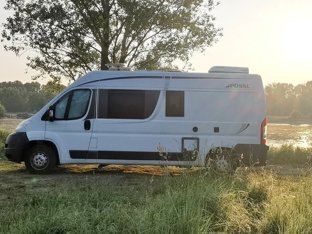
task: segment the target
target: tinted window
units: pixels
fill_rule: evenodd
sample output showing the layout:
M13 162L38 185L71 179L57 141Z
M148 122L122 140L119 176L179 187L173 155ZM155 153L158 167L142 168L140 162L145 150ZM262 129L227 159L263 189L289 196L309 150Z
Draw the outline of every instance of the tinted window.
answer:
M69 94L66 95L59 100L55 106L55 118L58 119L63 119L65 118L65 114L66 108L68 102L69 96Z
M182 91L167 91L166 94L166 116L169 117L183 117L184 115L184 92Z
M159 97L160 91L148 90L100 90L99 99L99 111L98 116L99 118L120 119L144 119L149 117L153 112L156 106Z
M55 119L60 120L64 120L77 119L83 117L86 113L88 106L90 98L90 90L76 90L67 94L60 99L55 105Z

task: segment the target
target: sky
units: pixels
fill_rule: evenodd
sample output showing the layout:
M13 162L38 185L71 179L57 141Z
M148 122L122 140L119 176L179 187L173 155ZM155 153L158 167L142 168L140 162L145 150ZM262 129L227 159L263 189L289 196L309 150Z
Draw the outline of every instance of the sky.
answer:
M225 66L238 66L249 67L250 73L261 74L264 84L279 82L298 84L312 80L312 0L227 0L220 0L220 5L215 8L212 13L217 18L215 22L217 27L223 28L223 35L216 44L209 48L203 53L195 53L190 62L191 62L195 72L207 72L209 68L216 65ZM28 54L24 53L22 56L18 57L12 52L6 52L3 48L3 44L0 43L0 66L1 70L0 81L10 81L19 80L23 82L30 82L32 75L37 73L26 66L26 58ZM9 13L4 10L5 0L0 0L0 24L4 23ZM39 80L39 82L45 83L47 80ZM0 31L2 31L3 26L0 26Z

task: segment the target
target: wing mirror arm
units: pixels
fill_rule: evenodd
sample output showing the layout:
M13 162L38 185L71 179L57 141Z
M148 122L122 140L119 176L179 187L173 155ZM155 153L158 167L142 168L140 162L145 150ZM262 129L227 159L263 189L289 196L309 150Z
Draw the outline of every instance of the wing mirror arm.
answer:
M54 106L50 106L48 112L48 119L51 123L52 122L55 120L55 110Z

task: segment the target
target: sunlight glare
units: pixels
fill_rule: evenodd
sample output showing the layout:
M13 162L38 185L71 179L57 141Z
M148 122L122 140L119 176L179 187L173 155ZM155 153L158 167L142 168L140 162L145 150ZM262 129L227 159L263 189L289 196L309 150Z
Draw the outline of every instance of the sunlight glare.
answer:
M296 60L298 62L308 62L307 60L312 59L312 18L302 18L300 19L293 19L282 27L281 40L281 45L284 56L286 56L290 59Z

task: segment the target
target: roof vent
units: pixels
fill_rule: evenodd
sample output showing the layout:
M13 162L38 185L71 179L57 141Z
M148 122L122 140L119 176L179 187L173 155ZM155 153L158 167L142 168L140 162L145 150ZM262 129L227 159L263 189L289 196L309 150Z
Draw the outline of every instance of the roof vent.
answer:
M112 63L108 64L104 64L108 67L108 70L123 71L130 71L130 68L125 66L125 64L123 63Z
M249 68L245 67L239 67L223 66L215 66L211 68L210 67L209 73L242 73L249 74Z

